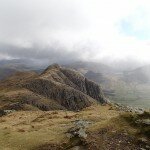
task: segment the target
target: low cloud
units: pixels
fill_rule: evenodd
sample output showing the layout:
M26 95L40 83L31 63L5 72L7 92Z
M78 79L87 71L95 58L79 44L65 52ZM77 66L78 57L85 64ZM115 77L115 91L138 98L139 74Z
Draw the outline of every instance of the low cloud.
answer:
M0 0L0 11L1 9L0 18L0 59L10 58L32 59L55 62L68 62L77 60L96 61L105 60L102 58L117 59L131 58L149 62L150 37L142 38L143 34L139 34L139 31L143 31L145 27L144 33L148 33L150 32L148 19L150 16L149 8L150 4L148 0L128 0L124 1L116 0L107 0L105 1L95 0L33 0ZM127 22L127 24L133 27L129 29L121 22ZM139 29L135 29L136 26ZM142 17L142 22L140 21Z

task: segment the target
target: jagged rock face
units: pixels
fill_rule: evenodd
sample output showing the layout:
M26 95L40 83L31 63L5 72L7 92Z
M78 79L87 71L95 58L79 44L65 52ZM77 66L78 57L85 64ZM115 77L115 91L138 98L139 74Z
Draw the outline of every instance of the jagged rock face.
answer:
M87 79L85 79L85 84L87 92L87 96L88 95L94 99L95 99L101 103L105 103L106 101L104 98L102 91L100 87L100 86L93 82Z
M76 110L81 109L85 107L90 106L92 102L92 100L89 100L90 98L91 97L87 98L87 96L81 92L76 90L73 88L67 87L66 85L60 84L60 85L51 81L43 79L37 79L27 84L27 88L34 92L35 92L48 98L51 98L56 100L63 106L70 110Z
M84 76L77 72L76 71L63 68L55 64L55 65L50 66L37 78L31 81L25 85L25 87L34 92L44 96L55 100L64 107L69 110L79 110L86 107L90 106L91 104L96 102L96 100L101 103L105 103L106 102L102 93L100 86L99 86L93 82L88 80Z
M4 116L6 113L4 112L5 111L0 109L0 117Z
M102 91L100 87L100 86L93 82L89 80L79 73L75 71L67 69L61 69L62 72L67 76L70 81L72 81L76 86L77 84L76 89L80 91L81 91L86 94L100 102L103 103L105 102L104 97L102 93Z

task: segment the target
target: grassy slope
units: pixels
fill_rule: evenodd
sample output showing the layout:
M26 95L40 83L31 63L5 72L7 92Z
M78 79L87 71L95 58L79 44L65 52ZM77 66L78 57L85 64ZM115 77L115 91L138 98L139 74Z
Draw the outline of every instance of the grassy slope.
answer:
M0 149L6 149L17 150L21 149L24 150L28 150L34 147L48 142L53 143L59 143L62 141L66 141L66 135L64 134L72 125L72 121L80 118L81 119L92 121L93 123L91 130L106 123L110 118L118 116L118 112L112 110L108 111L109 107L105 106L95 106L94 108L92 107L88 108L81 112L73 113L75 112L55 111L44 112L40 111L32 111L24 112L24 111L12 113L7 116L0 118ZM66 114L66 112L69 117L65 118Z
M103 83L101 84L103 89L111 89L115 90L116 95L114 96L110 96L109 99L115 102L120 103L127 105L130 105L136 107L150 108L150 85L148 84L144 84L130 83L126 83L120 79L114 77L109 77L109 82Z
M128 105L130 105L136 107L150 108L150 85L137 85L136 88L132 88L134 87L128 85L124 85L124 86L120 88L120 86L116 86L115 89L116 87L116 96L111 98L113 99L112 100L116 101L114 102L122 103Z
M120 112L113 110L109 110L110 106L104 106L96 105L85 109L81 112L57 111L50 111L46 112L40 111L25 111L15 112L6 116L0 118L0 149L13 150L29 150L39 146L47 143L56 144L66 143L70 140L66 136L65 132L71 127L73 126L73 121L79 119L83 119L91 122L92 123L87 130L89 134L89 143L95 139L97 143L101 142L102 146L105 146L105 143L99 139L100 135L101 129L105 129L111 128L109 132L105 135L108 137L111 137L112 133L116 132L125 131L132 135L136 135L137 129L133 127L122 117L120 117ZM96 140L95 138L97 138L97 142Z

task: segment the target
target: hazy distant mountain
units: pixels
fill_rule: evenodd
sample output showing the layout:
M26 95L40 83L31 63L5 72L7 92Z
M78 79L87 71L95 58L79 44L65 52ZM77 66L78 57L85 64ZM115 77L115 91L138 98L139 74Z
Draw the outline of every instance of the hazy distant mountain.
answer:
M96 73L92 71L88 71L85 75L85 77L86 77L91 80L96 82L97 83L101 83L105 81L106 80L104 76L100 73Z
M84 74L85 74L89 71L92 71L96 73L107 74L111 74L116 72L116 70L107 65L101 63L93 62L88 62L78 61L80 62L75 62L70 64L64 65L70 68L72 68L81 72Z
M93 63L93 67L82 62L81 63L76 63L72 66L76 69L81 72L89 79L96 82L96 83L100 84L106 97L115 102L118 102L123 104L141 107L149 107L149 102L150 78L150 65L145 66L134 69L131 71L121 71L121 70L117 71L106 65L101 65L104 67L99 67ZM99 70L95 68L101 68L103 69ZM78 64L79 64L79 68L78 65Z
M119 72L133 70L140 67L140 66L144 65L142 62L135 60L131 58L129 59L130 58L126 59L120 59L122 60L117 59L113 61L107 62L104 60L103 63L109 66L110 66L116 70L121 71Z
M14 69L8 68L0 67L0 80L4 79L8 77L17 71Z
M149 83L150 81L150 65L146 65L148 66L144 66L131 71L128 71L124 72L124 73L123 76L124 74L123 78L126 82L130 82L145 83Z
M21 61L22 60L13 59L15 60L1 60L0 63L0 80L4 79L8 77L14 73L18 71L21 71L30 70L30 68L26 66L26 63Z
M39 65L37 64L33 61L32 60L20 59L13 59L11 60L0 60L0 80L4 79L16 72L19 71L34 71L38 73L41 73L43 70L41 66L37 66Z
M35 64L34 61L25 59L13 59L11 60L0 60L0 67L7 68L15 69L20 70L31 70L32 69L39 68L38 65Z

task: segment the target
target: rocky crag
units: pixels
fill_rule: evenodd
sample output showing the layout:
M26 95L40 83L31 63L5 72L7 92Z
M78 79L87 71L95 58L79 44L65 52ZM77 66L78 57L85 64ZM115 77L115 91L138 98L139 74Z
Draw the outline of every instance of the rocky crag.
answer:
M80 110L91 105L98 102L101 103L107 103L107 102L104 97L102 92L100 86L84 77L83 75L78 72L74 70L63 68L56 64L49 66L42 74L23 85L24 87L33 92L43 96L47 98L55 100L57 103L69 110Z
M1 100L0 109L3 110L38 110L38 109L47 111L50 110L73 110L77 111L96 103L101 103L99 104L108 103L104 96L100 86L84 77L83 75L78 72L74 70L65 68L55 64L48 67L43 73L39 74L32 72L18 72L6 79L0 82L0 96Z

